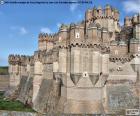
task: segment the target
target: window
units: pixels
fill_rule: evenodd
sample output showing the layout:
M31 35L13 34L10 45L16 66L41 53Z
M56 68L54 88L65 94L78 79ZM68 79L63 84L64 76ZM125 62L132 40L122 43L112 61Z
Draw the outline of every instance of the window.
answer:
M87 72L83 72L83 77L89 77L88 73Z
M78 33L77 32L75 36L77 36L74 38L80 38L80 34Z
M118 50L115 50L115 55L118 55Z

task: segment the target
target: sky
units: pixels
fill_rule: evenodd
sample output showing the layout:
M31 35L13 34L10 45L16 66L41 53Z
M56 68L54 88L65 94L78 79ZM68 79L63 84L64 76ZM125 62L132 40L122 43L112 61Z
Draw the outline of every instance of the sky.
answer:
M11 54L18 54L33 55L34 53L38 48L38 35L40 32L49 33L53 33L57 32L59 28L62 23L67 24L69 24L73 22L75 23L83 20L84 18L85 13L86 9L91 8L95 6L99 6L105 7L106 4L109 4L116 8L120 11L120 22L122 26L125 15L126 16L132 16L137 13L140 12L140 0L91 0L93 4L39 4L0 4L0 66L7 66L8 64L8 55ZM3 0L6 1L35 1L33 0ZM56 0L59 1L67 1L65 0ZM38 1L45 1L43 0L35 0Z

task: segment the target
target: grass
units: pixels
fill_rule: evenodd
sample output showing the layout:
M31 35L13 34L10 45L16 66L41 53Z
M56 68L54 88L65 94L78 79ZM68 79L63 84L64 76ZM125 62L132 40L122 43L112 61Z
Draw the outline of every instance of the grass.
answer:
M0 67L0 75L4 75L8 74L8 67Z
M4 110L13 111L21 111L30 112L34 112L33 108L32 110L31 108L32 107L30 107L26 105L25 105L19 101L13 101L5 99L2 92L0 92L0 110Z

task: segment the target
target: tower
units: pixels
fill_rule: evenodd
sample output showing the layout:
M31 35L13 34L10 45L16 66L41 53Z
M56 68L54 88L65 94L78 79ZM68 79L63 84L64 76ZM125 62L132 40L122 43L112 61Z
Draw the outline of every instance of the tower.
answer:
M97 16L100 17L102 16L102 7L100 6L98 6L97 11Z
M80 41L84 40L84 27L80 24L73 24L73 22L70 26L70 43L80 42Z
M96 11L92 11L91 9L88 9L85 14L85 21L86 29L90 23L91 23L93 19L93 14L95 16L96 15Z
M65 42L65 45L67 43L69 38L68 27L67 25L62 24L59 30L58 36L59 42L63 42L61 41Z
M124 21L124 25L125 27L132 26L132 22L130 17L125 17Z
M97 33L98 29L97 31L97 25L95 23L91 23L89 26L87 31L88 39L91 39L93 42L94 43L96 44L99 43L98 32Z
M38 37L38 49L42 51L47 49L47 44L48 38L48 34L42 33L40 33Z
M111 6L107 4L105 8L105 16L110 17L108 16L112 16L112 11Z
M102 40L103 44L107 45L108 47L110 42L108 30L107 28L102 28Z

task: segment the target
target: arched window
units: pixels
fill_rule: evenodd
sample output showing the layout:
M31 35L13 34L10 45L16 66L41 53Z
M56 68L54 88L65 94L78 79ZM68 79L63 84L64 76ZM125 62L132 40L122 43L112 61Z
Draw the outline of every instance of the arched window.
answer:
M78 33L76 33L75 38L80 38L80 34Z
M118 50L115 50L115 55L118 55Z

